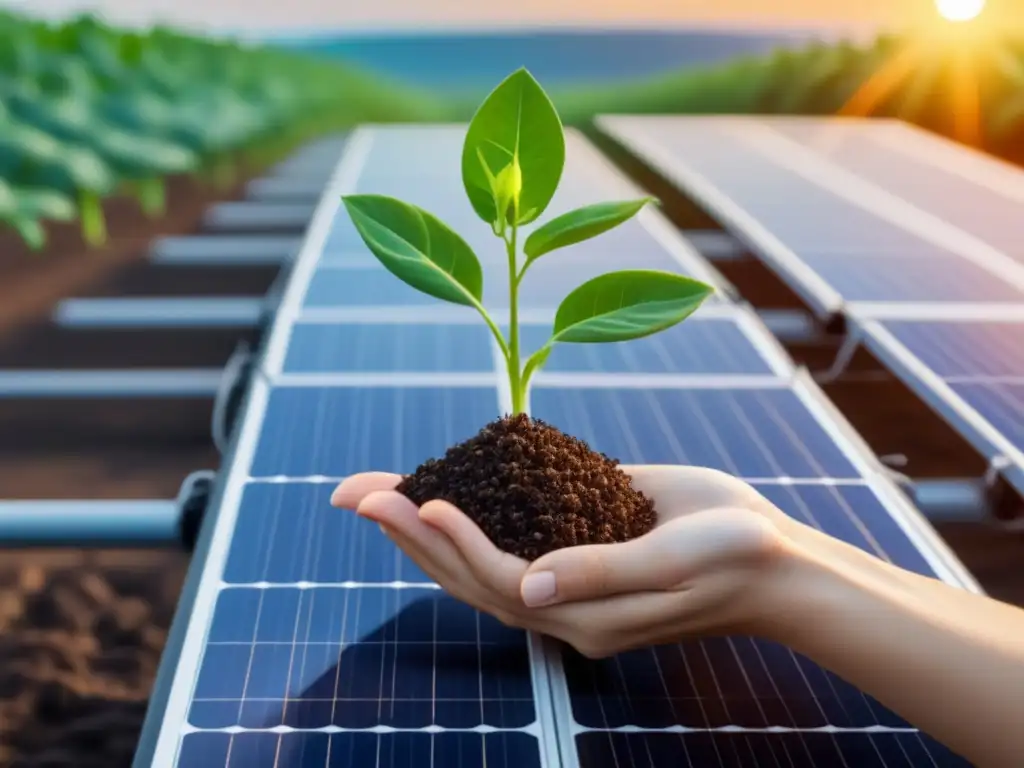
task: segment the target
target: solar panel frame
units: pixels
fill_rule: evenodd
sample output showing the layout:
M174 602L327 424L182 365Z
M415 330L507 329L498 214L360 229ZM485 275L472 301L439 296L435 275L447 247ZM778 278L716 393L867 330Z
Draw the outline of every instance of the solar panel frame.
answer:
M941 376L909 349L887 326L888 321L908 320L935 323L958 324L976 322L1018 323L1024 334L1024 307L1007 307L983 305L950 305L937 310L931 307L891 305L867 305L852 316L850 331L853 339L861 342L990 462L990 466L1001 474L1018 490L1024 491L1024 452L974 407ZM960 383L971 381L970 374L956 377Z
M290 330L297 320L316 316L328 322L330 318L366 316L362 308L329 308L314 314L302 310L302 299L339 206L339 195L351 187L366 159L375 128L365 127L355 130L314 214L303 248L296 259L264 349L260 368L250 383L237 432L225 457L226 471L221 475L200 535L158 675L134 766L173 767L186 727L192 688L198 678L201 653L228 557L242 496L247 487L270 396L275 385L364 384L402 386L433 379L423 373L382 379L380 374L331 374L317 382L314 377L281 375ZM864 481L885 503L894 520L942 578L978 592L979 588L930 526L889 481L868 450L804 371L794 371L781 347L753 315L743 307L709 307L701 313L734 314L751 334L765 343L769 360L774 360L772 376L745 376L745 386L792 387L814 417L863 473ZM530 647L536 661L531 667L538 718L535 728L540 736L555 734L556 740L538 739L543 764L551 768L577 765L570 734L572 719L557 721L559 703L550 676L561 662L546 640L530 635ZM541 375L536 381L549 387L628 386L690 387L735 385L736 380L712 375L633 374L588 376L580 373ZM499 388L504 376L498 376L498 394L507 409L511 398ZM459 375L460 383L473 385L472 374ZM413 307L406 316L421 318L421 310ZM458 308L437 308L438 316ZM329 483L329 477L304 478Z
M775 269L819 317L830 321L841 315L849 302L840 287L825 280L801 255L798 248L730 197L714 179L710 179L644 129L648 126L671 125L691 129L697 125L707 132L719 130L718 140L731 133L734 145L757 150L756 154L785 169L778 178L785 181L787 173L804 178L807 183L835 196L838 204L845 198L851 211L858 210L907 232L914 238L952 258L970 274L973 269L981 281L995 275L1024 300L1024 265L983 241L891 193L784 135L785 125L822 126L822 131L833 125L846 129L870 122L847 118L805 118L726 116L677 116L601 115L594 122L604 134L665 176L669 181L692 196L735 237ZM1006 304L1019 302L1015 295L1005 297ZM928 297L916 296L912 300L917 303Z

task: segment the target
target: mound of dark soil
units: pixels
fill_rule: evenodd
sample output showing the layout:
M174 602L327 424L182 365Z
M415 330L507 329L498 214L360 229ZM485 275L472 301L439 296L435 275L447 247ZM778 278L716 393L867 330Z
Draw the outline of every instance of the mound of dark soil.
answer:
M587 444L543 422L520 414L491 422L472 438L450 448L442 459L430 459L400 483L397 490L419 505L438 498L450 502L472 519L498 548L531 561L553 550L574 545L622 542L644 534L653 528L656 519L652 501L631 486L631 478L618 467L619 462L591 449Z

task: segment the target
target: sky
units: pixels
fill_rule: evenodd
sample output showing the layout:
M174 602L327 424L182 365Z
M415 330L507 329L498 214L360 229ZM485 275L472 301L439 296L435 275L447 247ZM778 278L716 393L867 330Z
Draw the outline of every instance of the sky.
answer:
M934 0L515 0L500 2L489 0L277 0L104 0L89 2L81 0L0 0L0 5L48 15L61 15L85 9L98 11L114 23L146 24L158 20L192 28L286 34L296 31L375 31L432 28L524 27L538 24L611 26L720 25L764 28L780 26L900 26L934 16ZM1024 21L1024 0L990 0L990 5L1016 6L1013 16Z

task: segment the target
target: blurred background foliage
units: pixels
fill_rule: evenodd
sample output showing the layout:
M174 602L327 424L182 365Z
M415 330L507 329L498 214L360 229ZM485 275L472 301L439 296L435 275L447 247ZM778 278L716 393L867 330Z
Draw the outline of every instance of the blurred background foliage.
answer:
M308 138L362 121L427 120L439 118L436 100L348 66L271 47L255 47L232 41L190 36L160 27L143 32L114 29L87 15L62 23L46 23L3 12L0 16L0 223L17 230L34 248L44 245L43 220L67 221L79 217L86 242L96 245L106 240L101 199L126 190L137 196L143 209L153 217L162 213L165 178L177 174L198 174L217 184L229 183L241 161L267 164Z
M198 175L212 184L225 185L234 181L241 167L262 167L310 138L361 122L468 120L479 100L403 84L331 57L274 46L187 35L162 27L141 31L114 29L89 16L47 23L0 12L0 225L13 228L36 249L45 244L45 221L79 221L86 242L95 245L105 241L102 199L115 194L132 193L148 216L162 213L166 178L180 174ZM596 113L729 113L882 115L896 117L1008 156L1024 153L1024 42L990 29L974 33L946 25L903 36L883 35L869 42L814 42L633 81L550 89L566 123L585 126Z

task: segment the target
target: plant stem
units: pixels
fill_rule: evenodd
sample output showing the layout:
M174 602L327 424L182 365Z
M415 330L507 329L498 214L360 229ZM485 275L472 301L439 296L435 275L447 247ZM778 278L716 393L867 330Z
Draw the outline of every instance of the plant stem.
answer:
M94 247L102 245L106 242L107 234L104 215L100 199L96 193L82 190L79 197L79 209L83 238L87 245Z
M516 266L517 226L514 222L511 228L511 237L506 242L508 260L509 278L509 343L508 366L510 386L512 398L512 408L513 416L525 412L525 393L521 384L521 362L519 348L518 306L518 276Z
M139 199L143 212L150 218L164 214L166 206L166 193L163 179L157 176L141 179L138 184Z

